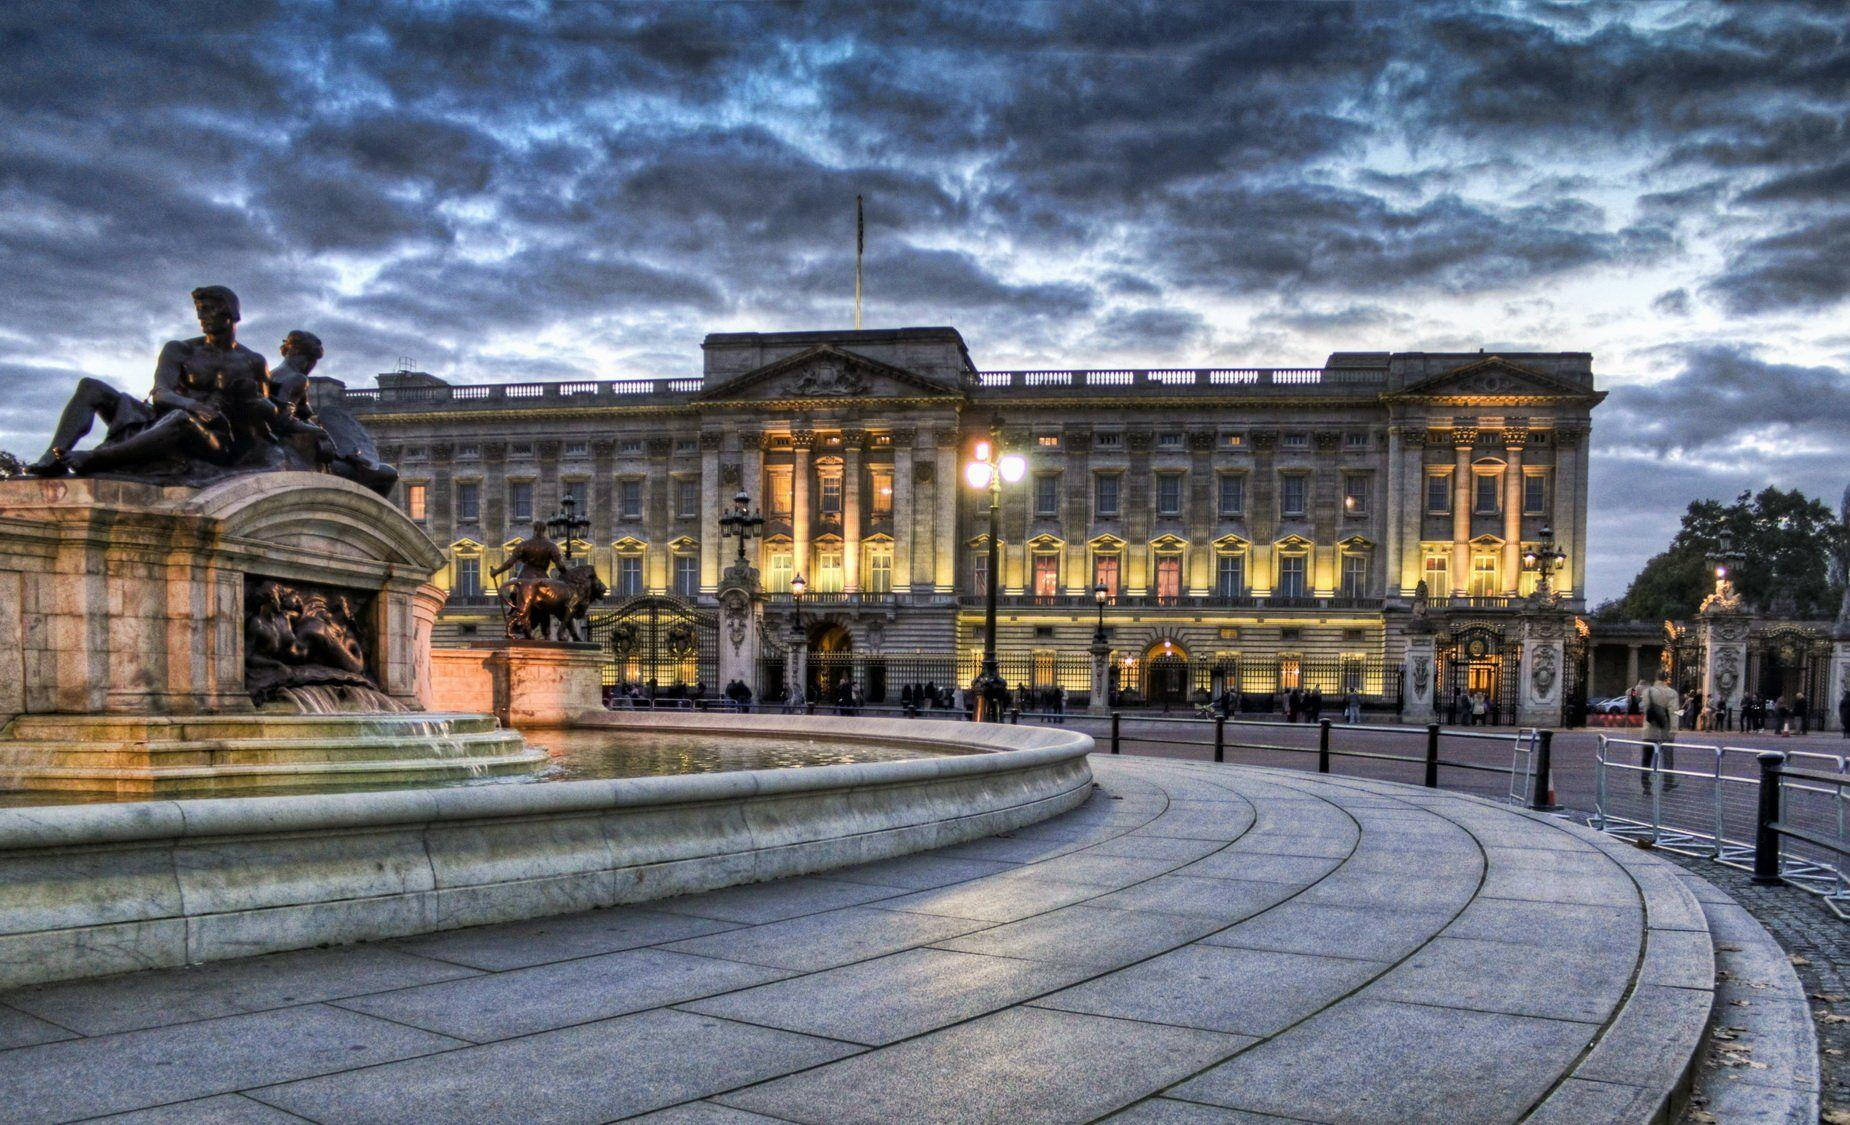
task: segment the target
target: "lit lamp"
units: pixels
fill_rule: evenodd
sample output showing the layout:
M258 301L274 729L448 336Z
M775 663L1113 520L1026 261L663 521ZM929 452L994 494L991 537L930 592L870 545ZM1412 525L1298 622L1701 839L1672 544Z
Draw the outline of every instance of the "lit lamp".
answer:
M789 692L789 701L794 704L801 695L804 681L804 657L806 646L806 640L801 617L801 604L806 588L806 581L800 573L791 578L789 584L793 610L790 649L792 655L790 671L791 686Z
M972 451L972 458L964 467L965 480L973 489L987 489L989 493L988 571L986 597L984 653L980 672L972 686L977 698L976 721L1000 721L1000 700L1006 689L999 672L996 649L997 594L999 583L999 517L1002 483L1017 483L1026 475L1026 460L1019 455L1000 453L999 422L992 420L989 437L978 441Z
M1094 639L1094 645L1103 645L1106 641L1106 636L1103 625L1103 610L1110 599L1110 591L1104 583L1100 582L1093 590L1093 595L1097 611L1097 620Z
M548 535L560 544L564 560L569 563L572 558L572 543L590 529L591 520L575 515L575 497L567 490L561 497L559 514L546 521Z
M746 565L746 541L761 534L765 520L760 512L753 512L750 508L748 495L742 488L735 496L733 509L718 519L721 537L732 535L738 536L737 564L742 570Z
M1543 527L1540 542L1525 551L1523 557L1524 568L1537 574L1536 597L1545 601L1553 598L1552 577L1565 557L1565 553L1557 549L1551 528Z

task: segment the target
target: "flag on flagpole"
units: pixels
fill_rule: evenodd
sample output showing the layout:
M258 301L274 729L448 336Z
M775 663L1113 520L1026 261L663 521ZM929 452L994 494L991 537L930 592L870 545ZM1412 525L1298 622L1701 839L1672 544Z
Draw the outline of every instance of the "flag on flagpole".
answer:
M857 193L856 202L856 247L853 322L854 330L859 331L862 327L862 260L864 249L864 221L863 198Z

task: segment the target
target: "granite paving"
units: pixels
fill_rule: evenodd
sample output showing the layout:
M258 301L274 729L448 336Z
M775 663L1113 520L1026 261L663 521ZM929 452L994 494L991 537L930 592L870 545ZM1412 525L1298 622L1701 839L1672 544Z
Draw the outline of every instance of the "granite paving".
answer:
M1478 799L1382 782L1187 761L1093 756L1098 791L1075 811L1016 832L877 863L632 907L0 992L0 1118L25 1121L598 1122L629 1118L668 1123L1054 1121L1199 1122L1635 1121L1675 1106L1714 1004L1716 962L1708 924L1732 925L1729 909L1666 863L1561 820Z

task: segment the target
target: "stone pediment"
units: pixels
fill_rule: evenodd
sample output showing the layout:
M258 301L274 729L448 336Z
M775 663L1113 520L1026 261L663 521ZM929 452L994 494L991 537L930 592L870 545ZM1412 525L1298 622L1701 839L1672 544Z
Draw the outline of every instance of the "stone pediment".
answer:
M1596 397L1590 389L1496 356L1488 356L1463 367L1427 377L1406 386L1397 394L1427 398L1510 398L1571 396L1577 398Z
M873 398L961 397L964 392L960 387L830 345L821 345L790 355L703 390L697 397L700 401L804 401Z

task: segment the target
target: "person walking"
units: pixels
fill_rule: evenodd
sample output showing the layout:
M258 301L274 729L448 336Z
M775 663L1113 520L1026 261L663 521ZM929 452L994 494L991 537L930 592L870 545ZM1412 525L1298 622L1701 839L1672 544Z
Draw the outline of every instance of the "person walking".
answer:
M1850 739L1850 686L1847 685L1838 703L1837 708L1840 724L1840 729L1844 738Z
M1654 772L1660 768L1666 775L1664 788L1666 792L1676 787L1673 744L1678 722L1678 694L1669 684L1661 671L1653 684L1642 692L1640 700L1644 718L1641 784L1643 793L1652 793Z
M1352 689L1346 695L1345 699L1344 716L1345 723L1349 725L1361 725L1361 700L1358 692Z

